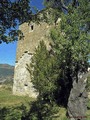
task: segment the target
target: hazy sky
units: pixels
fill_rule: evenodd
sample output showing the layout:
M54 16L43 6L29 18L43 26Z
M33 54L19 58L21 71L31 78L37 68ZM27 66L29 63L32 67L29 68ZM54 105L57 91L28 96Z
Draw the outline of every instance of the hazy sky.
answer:
M0 63L4 63L12 65L15 65L16 53L16 49L17 43L15 42L11 43L8 44L4 43L0 44ZM31 5L36 6L40 11L44 6L42 4L43 0L31 0ZM13 1L15 0L11 0Z

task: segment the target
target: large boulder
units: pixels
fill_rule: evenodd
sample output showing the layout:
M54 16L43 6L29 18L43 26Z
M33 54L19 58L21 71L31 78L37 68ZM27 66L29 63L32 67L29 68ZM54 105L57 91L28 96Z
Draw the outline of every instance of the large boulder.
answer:
M67 110L68 108L68 113L70 120L86 120L86 116L85 116L87 109L87 94L86 89L87 81L87 77L89 73L89 72L85 73L84 73L78 76L78 80L77 82L74 78L73 85L73 87L72 87L68 101L68 105Z

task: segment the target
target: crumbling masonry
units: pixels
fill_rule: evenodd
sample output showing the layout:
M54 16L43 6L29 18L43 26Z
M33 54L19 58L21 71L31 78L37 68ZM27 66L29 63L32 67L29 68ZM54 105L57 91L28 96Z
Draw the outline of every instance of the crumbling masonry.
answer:
M24 24L20 25L20 29L23 33L24 37L24 39L18 41L17 51L16 60L15 70L14 79L13 90L13 94L18 95L26 95L34 98L37 97L37 93L38 94L35 90L31 81L30 75L28 71L27 72L26 64L30 64L31 58L35 50L35 49L38 45L41 40L45 40L44 41L47 47L48 50L50 48L49 43L50 41L48 36L49 36L50 29L51 27L44 21L39 24L31 22L30 24L26 23L22 23Z

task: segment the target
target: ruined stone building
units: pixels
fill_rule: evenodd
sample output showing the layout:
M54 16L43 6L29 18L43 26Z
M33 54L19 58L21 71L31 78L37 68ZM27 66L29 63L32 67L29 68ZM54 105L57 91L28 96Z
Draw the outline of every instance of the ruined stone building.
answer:
M45 40L44 41L47 47L48 50L50 48L49 43L50 41L48 35L49 37L49 34L51 26L46 23L47 22L41 21L43 22L39 22L41 23L39 24L32 22L29 24L28 23L24 23L20 25L20 29L23 33L24 37L24 39L18 41L17 51L16 60L15 70L14 79L13 90L13 94L18 95L27 95L31 97L36 97L37 95L37 94L34 88L33 89L33 85L30 78L30 73L28 72L26 66L27 68L26 64L30 64L31 58L33 54L35 49L38 45L41 40Z
M13 94L18 95L26 95L31 97L36 98L38 94L35 90L31 81L30 74L27 69L27 65L25 64L30 64L32 56L35 50L39 44L40 40L41 42L43 39L47 47L47 49L50 49L50 45L49 44L51 41L49 36L51 27L56 25L57 24L50 25L48 24L44 21L43 21L38 24L35 22L30 22L30 24L29 24L26 22L20 25L20 29L23 33L24 37L23 39L18 41L17 52L16 58L16 62L14 76L13 90ZM59 17L56 22L58 24L61 20Z

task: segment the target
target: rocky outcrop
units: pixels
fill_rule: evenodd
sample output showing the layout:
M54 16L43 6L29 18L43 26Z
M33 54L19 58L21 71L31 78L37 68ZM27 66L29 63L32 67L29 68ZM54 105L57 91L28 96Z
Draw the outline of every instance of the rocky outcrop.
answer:
M79 76L78 81L74 80L73 83L73 88L71 90L70 95L68 101L68 107L67 110L68 108L68 113L70 120L86 120L86 116L85 116L87 109L87 94L86 89L87 81L87 77L89 73L90 72L86 73L85 73Z

